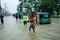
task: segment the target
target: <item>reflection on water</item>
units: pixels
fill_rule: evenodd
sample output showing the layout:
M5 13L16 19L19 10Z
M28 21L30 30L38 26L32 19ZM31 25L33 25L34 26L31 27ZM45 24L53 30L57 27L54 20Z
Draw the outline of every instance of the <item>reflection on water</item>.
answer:
M0 32L4 27L4 25L2 24L0 24Z
M4 24L0 24L0 40L60 40L60 19L54 18L52 18L52 23L51 24L43 25L36 25L36 29L35 27L36 32L30 31L32 32L28 32L29 30L29 24L28 24L25 26L24 26L22 21L20 20L15 21L17 20L11 16L8 17L5 17L4 20Z
M37 35L33 32L29 32L28 36L30 40L36 40L37 39Z

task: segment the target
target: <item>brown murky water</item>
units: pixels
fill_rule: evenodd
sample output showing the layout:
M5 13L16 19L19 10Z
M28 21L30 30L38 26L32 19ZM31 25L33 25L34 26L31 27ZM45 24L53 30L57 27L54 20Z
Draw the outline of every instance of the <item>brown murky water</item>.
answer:
M54 18L50 19L52 20L52 23L51 24L43 25L36 25L36 29L35 27L36 32L35 33L31 31L31 32L28 31L29 27L29 23L25 26L24 26L22 21L20 20L15 21L17 20L11 16L8 17L4 17L4 22L6 23L2 24L0 22L0 40L60 40L60 18Z

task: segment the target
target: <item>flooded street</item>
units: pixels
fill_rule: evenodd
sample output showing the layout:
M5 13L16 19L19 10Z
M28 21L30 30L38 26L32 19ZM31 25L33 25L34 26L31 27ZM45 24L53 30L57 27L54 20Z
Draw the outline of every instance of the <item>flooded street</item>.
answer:
M31 32L33 31L29 32L29 22L28 24L24 26L22 20L17 20L13 17L11 16L7 17L9 16L5 17L4 18L4 24L1 24L0 22L0 40L60 40L60 18L51 18L52 22L51 24L41 25L36 25L36 29L35 27L36 32Z

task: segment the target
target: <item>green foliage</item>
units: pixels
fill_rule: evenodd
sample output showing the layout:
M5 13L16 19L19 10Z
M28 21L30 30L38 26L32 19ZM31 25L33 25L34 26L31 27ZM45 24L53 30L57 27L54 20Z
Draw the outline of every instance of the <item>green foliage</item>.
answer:
M23 0L18 0L21 2L18 6L17 9L18 11L22 11L22 7L24 6L25 8L28 8L26 9L31 11L32 9L32 7L35 8L35 11L39 11L42 10L44 12L48 12L52 14L54 14L54 12L55 10L58 14L59 10L58 12L59 9L60 11L59 6L56 5L59 4L60 0L27 0L29 1L25 0L24 1L25 4L26 2L25 6L23 4ZM35 5L33 5L33 4L34 4Z

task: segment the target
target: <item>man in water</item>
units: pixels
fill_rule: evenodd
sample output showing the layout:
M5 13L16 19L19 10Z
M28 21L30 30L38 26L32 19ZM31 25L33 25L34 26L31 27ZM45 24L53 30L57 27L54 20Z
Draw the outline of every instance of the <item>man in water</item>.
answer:
M28 17L25 13L22 18L23 18L23 22L25 26L26 25L28 20L27 21Z
M33 13L33 11L29 16L29 20L30 24L29 30L30 32L32 27L33 31L34 33L35 31L35 21L34 17L35 17Z
M1 23L5 23L4 22L3 16L4 18L3 14L0 15L1 19Z

